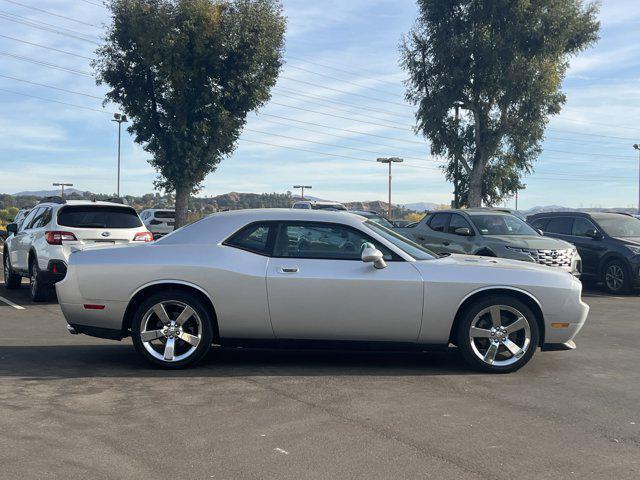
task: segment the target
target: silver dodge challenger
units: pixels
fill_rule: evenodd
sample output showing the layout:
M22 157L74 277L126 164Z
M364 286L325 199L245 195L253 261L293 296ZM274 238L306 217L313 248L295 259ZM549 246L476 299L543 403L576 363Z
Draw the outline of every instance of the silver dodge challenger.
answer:
M527 363L537 350L570 350L588 314L588 307L581 299L581 284L571 273L555 268L512 260L464 255L438 256L381 225L358 215L309 210L259 209L215 214L178 230L153 243L82 251L71 254L66 277L56 285L58 298L70 332L117 340L130 336L137 351L150 362L164 368L182 368L200 361L213 346L287 346L347 348L365 343L374 347L424 350L455 345L469 365L484 372L513 372Z

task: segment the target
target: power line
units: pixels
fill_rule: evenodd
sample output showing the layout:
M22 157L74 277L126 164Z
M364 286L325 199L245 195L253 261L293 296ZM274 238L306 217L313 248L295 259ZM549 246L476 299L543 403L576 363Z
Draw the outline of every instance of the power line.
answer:
M335 148L346 149L380 156L384 156L385 154L369 150L359 148L344 146L316 141L293 137L275 133L245 128L245 131L283 138L298 141L320 145L327 146ZM439 160L424 158L412 157L404 156L404 158L420 161L424 161L439 162Z
M0 37L8 39L25 44L42 48L54 51L68 55L92 61L95 58L85 56L75 53L62 50L52 47L20 39L9 36L0 33Z
M335 109L349 113L357 115L367 115L367 118L380 121L386 122L400 126L404 126L403 130L407 128L407 123L403 123L376 116L373 116L369 114L363 113L354 112L353 109L354 107L351 108L347 107L347 109L339 107L329 107ZM307 103L305 104L318 105L316 106L327 108L327 106L319 102L315 101L304 100L297 96L284 93L278 91L278 95L289 99L296 100L301 100Z
M372 160L349 156L324 152L319 152L311 150L303 149L297 147L293 147L280 145L243 138L242 137L238 140L252 143L265 145L274 147L287 149L309 153L319 155L363 161L373 163L377 163L377 160ZM441 168L419 166L407 164L403 164L403 167L407 167L414 168L441 171Z
M66 28L42 22L38 22L2 11L0 11L0 18L24 25L49 32L83 41L97 45L100 45L100 43L89 38L84 37L89 37L88 35L80 36L85 34L78 34ZM74 33L67 33L62 30L68 30Z
M99 7L108 8L103 4L99 3L90 1L91 0L79 0L81 1L88 4L96 6L101 6Z
M89 94L74 91L50 85L33 82L28 80L22 79L16 77L0 74L0 77L9 79L21 82L52 89L72 94L79 95L91 98L99 99L100 100L104 100L104 97L101 97Z
M19 60L55 69L78 75L92 77L93 75L91 73L73 69L42 61L19 55L13 54L8 52L0 51L0 55L7 56Z
M13 94L32 98L44 101L49 102L60 104L68 106L82 109L89 110L110 115L112 115L116 112L112 112L101 109L84 106L47 98L24 93L6 89L0 87L0 91L2 91Z
M314 83L285 76L281 76L279 77L287 80L292 81L327 90L333 91L344 94L349 95L355 96L389 104L401 106L407 108L413 108L412 106L402 103L395 102L378 98L360 94L338 89Z
M290 68L312 74L318 76L335 80L355 86L369 90L378 92L386 95L393 94L389 91L366 86L356 82L351 81L330 75L299 67L289 64L285 65Z
M405 131L410 131L410 126L404 127L405 128L391 125L387 125L378 123L361 120L356 120L352 118L337 115L304 108L280 103L271 101L270 104L285 107L303 111L331 117L336 118L353 121L360 123L368 124L382 127L387 128Z
M100 26L79 20L52 12L29 5L24 4L20 2L13 0L3 0L6 2L26 8L40 12L48 15L53 16L84 25L97 28L101 28Z

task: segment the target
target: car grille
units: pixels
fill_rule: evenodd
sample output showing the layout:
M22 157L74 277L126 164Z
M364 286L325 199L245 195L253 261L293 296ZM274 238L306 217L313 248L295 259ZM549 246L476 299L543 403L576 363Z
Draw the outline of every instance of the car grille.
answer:
M570 267L573 259L574 251L571 249L564 249L562 250L535 250L531 252L534 253L533 258L540 264L556 267Z

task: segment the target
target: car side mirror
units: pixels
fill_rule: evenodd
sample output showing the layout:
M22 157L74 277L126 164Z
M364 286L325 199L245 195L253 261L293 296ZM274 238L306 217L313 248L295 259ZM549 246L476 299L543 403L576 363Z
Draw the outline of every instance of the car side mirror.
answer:
M376 269L384 269L387 265L384 259L383 253L379 250L374 248L366 247L368 248L363 249L361 256L362 261L366 263L372 263Z
M467 236L471 236L472 234L471 230L469 228L465 227L455 228L454 232L456 235Z
M542 236L544 236L544 231L538 228L534 229Z
M588 236L595 240L601 240L604 238L602 233L597 230L594 229L594 230L587 232L587 236Z
M18 230L18 225L15 223L9 223L6 228L7 232L14 234L17 234Z

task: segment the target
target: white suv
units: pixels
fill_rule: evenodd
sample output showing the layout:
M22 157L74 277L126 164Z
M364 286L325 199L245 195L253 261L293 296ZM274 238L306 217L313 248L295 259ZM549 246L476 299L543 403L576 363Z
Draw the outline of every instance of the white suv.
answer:
M134 242L145 242L153 240L152 234L147 230L133 208L119 203L81 200L66 202L60 199L46 199L33 208L20 224L10 224L6 227L10 235L4 243L3 258L5 285L8 289L19 288L23 276L30 278L30 291L33 301L42 301L48 297L54 283L64 278L70 254L74 251L90 247L101 247Z
M140 213L140 217L149 231L153 234L155 240L173 231L175 222L175 210L171 209L146 209Z

